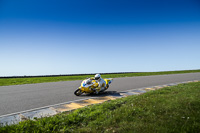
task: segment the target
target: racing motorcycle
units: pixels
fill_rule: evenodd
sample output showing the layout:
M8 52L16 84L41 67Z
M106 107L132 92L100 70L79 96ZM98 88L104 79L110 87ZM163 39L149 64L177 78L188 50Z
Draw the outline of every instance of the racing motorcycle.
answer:
M91 79L91 83L89 84L86 83L86 82L88 79L83 80L80 87L76 89L77 90L73 93L77 96L79 96L84 93L88 94L92 94L95 93L95 89L97 88L99 84L98 83L95 79L93 79L89 78ZM112 78L106 78L104 79L106 83L106 86L104 90L100 91L101 92L102 92L108 89L109 87L109 86L113 80Z

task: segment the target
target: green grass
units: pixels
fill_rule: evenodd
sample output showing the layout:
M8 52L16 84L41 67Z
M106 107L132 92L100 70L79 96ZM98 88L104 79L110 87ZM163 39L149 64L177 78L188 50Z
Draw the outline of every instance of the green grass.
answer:
M123 132L138 133L156 133L154 132L167 133L173 132L184 133L189 132L196 133L200 133L200 81L195 83L183 84L171 87L167 87L155 91L151 91L141 95L137 96L131 96L111 101L106 102L102 104L94 105L79 109L72 112L64 113L51 117L39 119L35 121L28 120L30 121L21 122L20 124L2 127L0 128L0 132L25 132L29 133L34 132L40 133L47 132L89 132L96 133L107 132L111 133L115 132L119 133Z
M41 77L23 78L0 78L0 86L14 85L27 84L39 83L48 82L68 81L75 80L82 80L88 77L91 77L95 75L84 75L82 76L66 76L48 77ZM159 75L170 74L174 74L189 73L200 72L200 70L187 70L183 71L174 71L156 72L147 72L135 73L117 74L105 74L101 76L104 78L112 78L125 77L142 76Z

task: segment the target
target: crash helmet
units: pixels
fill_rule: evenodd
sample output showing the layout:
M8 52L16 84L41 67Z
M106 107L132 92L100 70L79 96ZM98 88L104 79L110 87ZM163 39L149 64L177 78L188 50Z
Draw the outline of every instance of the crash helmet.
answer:
M91 82L91 79L87 79L86 82L86 84L91 84L92 80Z
M101 77L101 75L100 74L96 74L95 76L95 80L99 80Z

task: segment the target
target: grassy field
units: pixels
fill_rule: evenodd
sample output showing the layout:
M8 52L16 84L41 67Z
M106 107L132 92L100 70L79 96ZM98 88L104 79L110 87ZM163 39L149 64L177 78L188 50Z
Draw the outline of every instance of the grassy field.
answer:
M0 86L14 85L27 84L39 83L48 82L68 81L73 80L82 80L88 77L91 77L95 75L84 75L82 76L67 76L49 77L40 77L22 78L0 78ZM183 71L174 71L156 72L149 72L135 73L117 74L105 74L101 76L104 78L112 78L125 77L142 76L159 75L170 74L174 74L189 73L200 72L200 70L187 70Z
M69 132L84 132L99 133L103 132L114 133L128 133L126 132L135 133L153 133L157 132L164 133L174 132L181 133L189 132L194 133L200 133L200 82L195 82L197 83L182 84L153 91L148 92L144 94L137 96L131 96L111 101L106 102L102 104L94 105L86 107L76 110L72 112L63 113L52 117L44 118L33 121L24 121L19 124L10 126L1 127L0 132L25 132L29 133L34 132L40 133L47 132L62 132L60 133Z

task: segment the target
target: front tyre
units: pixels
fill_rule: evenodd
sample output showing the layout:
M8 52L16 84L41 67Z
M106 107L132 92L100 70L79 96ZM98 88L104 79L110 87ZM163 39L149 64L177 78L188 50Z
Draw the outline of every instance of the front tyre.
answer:
M78 89L73 93L77 96L80 96L83 92L79 89Z

